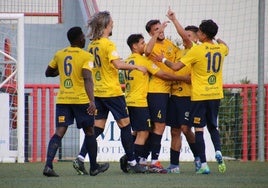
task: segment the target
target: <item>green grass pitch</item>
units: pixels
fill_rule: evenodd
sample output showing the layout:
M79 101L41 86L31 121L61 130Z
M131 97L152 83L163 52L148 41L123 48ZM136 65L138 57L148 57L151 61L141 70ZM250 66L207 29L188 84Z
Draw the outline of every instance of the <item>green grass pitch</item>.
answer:
M77 175L72 166L72 161L66 162L58 162L54 163L54 170L61 176L57 178L49 178L42 175L44 163L34 163L14 164L0 163L0 188L27 188L31 187L36 188L84 188L82 187L91 188L177 188L181 187L216 188L249 188L268 187L268 162L250 162L230 161L226 161L227 169L226 173L222 174L217 171L217 163L213 162L208 162L211 172L209 175L205 175L195 174L194 169L194 164L191 162L180 162L181 174L124 174L119 168L119 163L114 162L110 164L110 168L106 172L93 177L88 175L85 176ZM167 166L168 162L164 162L163 165ZM85 163L88 169L89 163Z

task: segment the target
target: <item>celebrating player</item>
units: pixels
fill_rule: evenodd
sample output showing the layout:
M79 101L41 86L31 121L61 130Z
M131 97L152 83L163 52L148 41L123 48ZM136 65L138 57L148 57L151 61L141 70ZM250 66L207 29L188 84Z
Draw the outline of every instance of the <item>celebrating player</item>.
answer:
M151 169L161 173L166 171L163 167L158 160L161 146L161 142L163 133L165 129L166 123L166 114L168 101L170 93L171 85L172 81L167 81L153 75L152 74L149 84L148 97L147 95L149 109L152 122L153 122L153 128L150 134L149 141L151 152ZM155 35L155 32L158 32L161 25L160 20L149 20L146 25L146 30L153 39L146 45L145 55L152 59L154 54L158 55L163 54L168 59L173 62L175 61L177 57L182 57L182 51L174 44L170 40L165 38L164 31L163 29L159 35ZM175 72L161 62L153 61L161 70L172 73Z
M192 88L191 99L190 122L195 128L195 139L197 146L197 153L201 160L201 168L195 173L200 174L207 174L211 172L206 162L205 148L205 144L203 136L204 128L206 125L211 136L212 141L214 145L216 155L214 155L219 165L218 168L220 172L225 172L226 167L222 157L220 138L218 128L217 120L220 102L220 100L223 96L222 70L225 56L228 54L228 47L222 40L218 39L216 44L213 40L218 31L218 25L212 20L203 20L199 27L197 34L201 44L194 46L189 50L185 56L181 58L179 62L175 63L165 59L163 61L166 65L174 70L179 70L186 66L191 65L192 67L191 72Z
M147 100L147 96L149 83L150 74L143 74L139 71L135 70L125 70L126 84L126 102L128 107L132 129L136 132L136 137L134 145L135 147L135 155L136 159L139 163L143 165L147 165L147 155L148 151L145 144L149 135L149 131L151 127L151 123ZM133 65L137 65L146 67L148 72L152 75L154 75L164 80L171 80L188 81L191 77L183 76L177 76L173 74L165 72L155 65L153 62L143 55L144 53L145 44L144 37L140 34L132 34L127 38L127 43L133 53L126 59L126 62ZM157 33L158 35L160 31ZM164 172L162 169L162 173Z
M191 94L191 85L176 81L172 83L171 94L168 105L167 116L167 125L171 127L171 137L170 160L170 164L167 169L169 173L180 173L179 162L180 153L181 147L181 132L183 132L194 156L195 160L195 170L197 171L201 166L200 158L197 156L196 149L195 140L195 136L191 129L191 125L189 123L189 114L191 102L190 98ZM192 26L188 26L187 30L182 27L176 17L174 12L169 8L167 16L171 21L174 25L178 33L183 40L183 44L185 48L184 55L198 40L197 35L194 29L198 29L198 27ZM191 75L191 66L185 66L182 70L175 72L178 75Z
M142 173L146 171L146 168L138 164L135 159L134 152L134 144L128 140L132 137L130 121L129 117L123 92L122 91L119 79L118 69L125 70L138 70L144 74L148 73L145 67L135 65L127 64L123 61L121 59L117 52L115 44L108 38L112 35L113 23L112 17L108 11L103 11L94 14L88 23L90 43L88 47L89 52L95 57L94 62L93 74L94 76L94 85L95 83L94 91L96 107L95 130L96 137L101 134L104 130L109 111L112 113L121 131L121 142L127 156L128 162L128 169L136 173ZM76 161L81 160L81 157L76 159L74 167L79 170L82 165L78 166L75 166L77 164L83 164ZM80 153L80 156L84 157L86 153Z
M96 107L94 102L92 72L91 68L93 64L94 59L92 55L82 49L85 45L85 37L80 27L73 27L66 33L71 46L65 48L56 52L53 59L50 62L45 73L47 77L51 77L60 76L60 88L57 96L56 109L56 131L49 142L47 154L47 159L43 174L49 177L57 177L59 176L53 169L52 163L62 139L66 132L69 125L73 124L75 118L78 130L82 128L85 134L84 143L85 143L85 147L90 157L90 175L93 176L105 171L109 168L109 163L99 164L96 162L97 154L97 143L93 128L94 122L94 115Z

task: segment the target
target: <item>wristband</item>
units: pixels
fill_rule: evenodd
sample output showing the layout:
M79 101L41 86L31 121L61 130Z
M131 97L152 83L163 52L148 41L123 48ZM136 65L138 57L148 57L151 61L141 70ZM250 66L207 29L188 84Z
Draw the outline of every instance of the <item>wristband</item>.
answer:
M164 57L162 60L162 61L164 64L167 59Z

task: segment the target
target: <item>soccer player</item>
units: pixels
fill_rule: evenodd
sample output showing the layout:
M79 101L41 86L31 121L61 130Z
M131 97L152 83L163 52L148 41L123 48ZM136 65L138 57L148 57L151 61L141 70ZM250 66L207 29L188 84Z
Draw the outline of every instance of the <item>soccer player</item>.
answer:
M117 51L116 46L109 38L112 34L113 24L113 19L108 11L102 11L94 14L88 22L89 36L91 42L88 47L89 52L94 55L94 63L93 74L95 87L94 88L94 92L96 108L95 125L95 129L94 127L96 137L100 135L104 130L109 111L111 112L119 127L121 132L121 142L127 156L128 162L128 170L137 173L143 173L147 170L145 167L138 164L135 159L134 152L134 143L128 139L132 138L130 121L128 113L124 95L122 91L119 79L118 69L125 70L138 70L144 74L148 73L145 67L128 64L122 61ZM79 153L84 157L86 153ZM80 158L75 159L80 161Z
M71 27L67 33L67 37L70 43L70 46L56 52L53 59L50 62L45 73L46 77L55 77L59 75L60 81L60 88L57 96L56 109L56 132L51 138L48 147L46 164L42 174L49 177L56 177L60 176L53 170L53 160L63 137L67 130L69 125L73 124L75 118L78 130L82 128L85 134L84 143L90 158L90 175L93 176L105 171L109 168L109 163L99 164L96 162L97 154L97 143L93 128L94 124L94 114L96 107L94 102L92 72L93 61L94 59L91 54L82 49L85 45L85 36L80 27Z
M148 103L151 119L153 123L153 128L151 132L149 137L149 141L151 152L151 164L150 169L154 170L161 173L161 169L164 169L158 159L161 147L161 142L163 133L165 129L166 123L166 114L168 101L170 93L171 85L172 81L167 81L153 75L152 75L150 79L147 100L148 98ZM163 54L169 61L174 62L177 58L182 56L182 51L174 44L170 40L165 38L164 29L159 35L155 35L155 32L157 32L161 26L160 20L151 20L147 22L145 27L147 32L153 39L146 45L145 54L147 56L153 60L153 55L157 54L158 55ZM172 73L175 72L161 62L153 62L163 71Z
M149 131L151 127L151 123L147 100L147 95L149 84L150 74L144 74L139 71L135 70L126 70L125 73L126 88L125 90L126 102L128 107L129 113L132 129L136 134L136 138L134 143L136 160L143 165L147 165L147 159L146 161L148 151L145 144L149 135ZM137 65L146 67L148 72L152 75L154 75L164 80L171 80L188 81L191 77L183 76L177 76L173 74L165 72L158 67L150 60L144 55L145 42L142 34L132 34L127 38L127 43L130 48L132 53L126 60L127 64ZM166 173L163 170L162 173ZM155 34L159 34L159 32Z
M219 134L217 120L220 103L220 101L223 97L223 91L222 70L225 56L228 54L228 48L225 42L218 38L214 44L213 40L218 31L218 25L212 20L203 20L199 26L199 29L197 33L199 39L202 44L197 45L192 47L180 61L175 63L165 59L163 61L166 65L174 70L179 70L186 66L192 65L191 72L192 88L191 99L190 122L195 127L195 137L197 153L201 161L201 168L195 173L200 174L209 174L210 172L209 166L207 165L205 151L205 144L203 136L204 128L206 125L209 131L215 150L215 157L218 163L218 170L222 173L226 171L226 167L222 157L221 149L220 136Z
M186 31L188 38L192 41L192 45L189 47L187 49L191 48L193 45L198 44L199 44L199 40L197 35L198 29L198 27L193 25L189 25L185 27L184 30Z
M181 132L183 132L194 156L195 160L195 164L196 172L201 166L200 158L197 156L196 149L195 140L195 136L191 129L189 122L189 114L191 102L190 98L191 94L191 85L181 82L176 81L172 83L171 94L168 105L167 114L167 125L171 127L171 137L170 160L170 164L167 169L169 173L180 173L179 162L180 153L181 147ZM180 24L177 19L174 12L170 8L167 13L167 16L171 21L174 25L178 33L181 37L183 39L183 43L185 48L185 54L198 40L197 35L195 31L198 30L198 27L192 26L187 26L185 30ZM180 71L174 72L178 75L190 75L191 71L191 66L186 66Z

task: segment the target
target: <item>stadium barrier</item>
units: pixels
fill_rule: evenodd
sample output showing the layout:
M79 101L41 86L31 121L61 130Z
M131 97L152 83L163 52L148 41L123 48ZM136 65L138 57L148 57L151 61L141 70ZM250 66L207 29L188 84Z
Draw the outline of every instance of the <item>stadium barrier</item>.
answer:
M55 104L55 99L59 86L56 84L26 84L25 87L25 113L25 135L25 161L35 162L40 161L44 162L46 157L46 151L49 138L54 134L55 128L54 118ZM258 130L256 114L257 116L257 84L225 84L224 89L234 90L239 93L242 100L241 105L242 115L242 128L238 135L241 135L241 160L246 161L250 160L254 162L257 158L257 142ZM268 83L265 86L265 124L265 160L268 161Z

